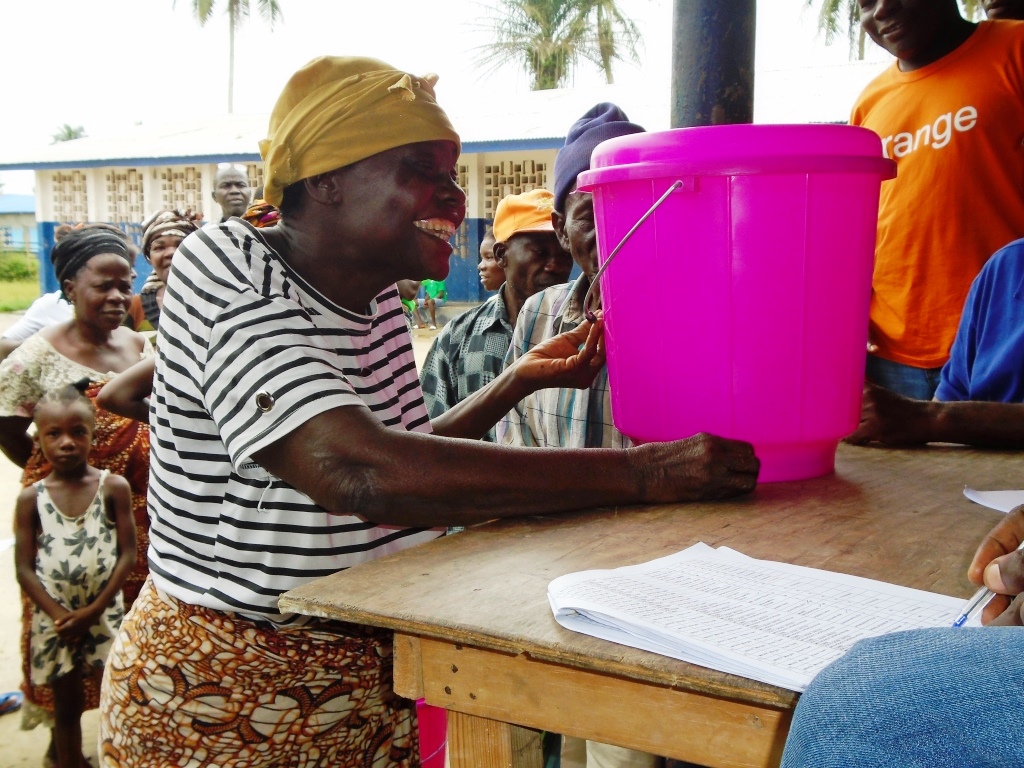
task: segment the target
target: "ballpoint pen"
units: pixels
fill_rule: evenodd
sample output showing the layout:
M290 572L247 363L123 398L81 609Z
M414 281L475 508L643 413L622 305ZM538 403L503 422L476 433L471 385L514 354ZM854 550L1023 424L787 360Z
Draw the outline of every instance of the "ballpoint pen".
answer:
M960 614L952 625L954 628L962 626L980 611L984 609L995 595L995 593L983 586L968 600ZM1017 546L1017 551L1024 550L1024 540Z

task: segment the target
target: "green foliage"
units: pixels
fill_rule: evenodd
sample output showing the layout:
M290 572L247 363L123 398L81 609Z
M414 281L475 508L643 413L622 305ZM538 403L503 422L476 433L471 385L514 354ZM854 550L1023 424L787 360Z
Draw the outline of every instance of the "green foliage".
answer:
M51 144L79 139L86 136L85 129L81 126L72 126L66 123L60 127L56 133L52 135L52 139Z
M22 311L28 308L31 304L40 294L40 286L37 280L20 280L11 282L0 281L0 312Z
M641 38L637 25L620 11L614 0L497 0L490 17L483 24L493 39L490 44L479 49L478 62L494 70L508 63L520 64L531 77L533 90L557 88L565 85L580 61L589 61L601 68L608 83L613 82L612 63L628 59L636 63L640 61L638 50Z
M0 282L0 312L6 312L25 311L40 295L40 287L38 281L26 280L27 281Z
M251 14L250 0L226 0L226 13L234 25L238 25L249 18ZM279 3L275 0L256 0L257 9L260 16L271 28L283 18ZM192 12L200 26L204 26L212 16L217 0L191 0Z
M251 16L250 0L226 0L226 14L229 20L229 66L227 110L229 114L233 112L235 29ZM256 0L258 13L271 29L284 18L277 0ZM190 0L194 15L200 26L205 26L211 17L217 0ZM176 0L172 0L172 6L176 5Z
M32 252L0 250L0 281L6 282L13 281L35 281L38 294L38 262L36 257Z

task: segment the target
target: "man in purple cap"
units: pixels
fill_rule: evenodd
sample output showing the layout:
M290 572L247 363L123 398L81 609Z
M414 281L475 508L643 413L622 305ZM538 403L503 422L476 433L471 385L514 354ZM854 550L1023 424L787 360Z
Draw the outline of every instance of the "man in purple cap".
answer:
M644 128L630 122L621 109L611 103L599 103L574 123L556 157L554 173L554 207L552 221L557 238L583 272L575 282L548 288L529 299L522 308L506 363L519 358L543 340L580 325L584 319L583 301L598 269L596 234L592 194L576 191L577 175L590 168L592 150L601 142L614 137L643 132ZM544 390L531 395L508 414L498 428L499 442L515 445L624 448L630 445L629 439L617 431L612 424L607 372L604 368L588 390L575 390L571 396L559 389ZM591 309L600 309L600 290L596 286L591 295Z
M621 109L610 103L599 103L574 123L556 157L554 175L554 208L551 218L557 238L583 272L574 283L552 286L528 299L520 310L506 366L544 340L579 326L585 320L583 302L598 268L596 234L592 194L576 191L578 174L590 168L592 150L609 138L642 132L643 128L630 122ZM612 425L607 369L603 367L588 390L546 389L530 395L503 419L498 428L498 441L508 445L586 448L628 448L631 441ZM663 764L659 757L619 747L567 737L563 738L562 768L654 768ZM596 287L591 296L591 309L600 309L600 293Z

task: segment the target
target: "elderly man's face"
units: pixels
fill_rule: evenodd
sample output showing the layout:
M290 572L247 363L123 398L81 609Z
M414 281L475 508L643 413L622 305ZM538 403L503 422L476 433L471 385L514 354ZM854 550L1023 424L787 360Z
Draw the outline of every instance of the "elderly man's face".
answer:
M219 169L214 180L213 198L220 206L225 216L233 216L238 217L244 214L250 203L250 189L246 175L240 170L232 166L225 168Z
M567 196L564 214L554 212L552 221L560 243L571 254L572 258L588 278L592 280L598 269L597 241L592 194L584 192L572 192Z
M553 232L525 232L512 235L506 242L495 244L495 258L504 271L507 289L511 289L521 302L544 289L567 281L572 268L572 261L569 255L563 248Z

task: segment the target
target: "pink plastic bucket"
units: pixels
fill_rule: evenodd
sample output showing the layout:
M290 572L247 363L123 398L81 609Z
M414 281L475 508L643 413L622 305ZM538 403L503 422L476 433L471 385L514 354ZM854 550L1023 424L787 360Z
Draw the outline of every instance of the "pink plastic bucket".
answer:
M866 352L870 294L880 183L895 176L895 164L883 157L879 136L863 128L833 125L731 125L632 135L606 141L594 150L591 169L579 176L579 189L593 192L601 262L675 180L683 183L631 237L601 278L613 420L620 431L639 442L672 440L703 432L750 441L761 461L761 482L812 478L833 471L836 445L858 425Z
M444 768L445 762L447 727L447 711L442 708L427 705L424 699L418 699L416 705L418 723L421 764L422 768Z

